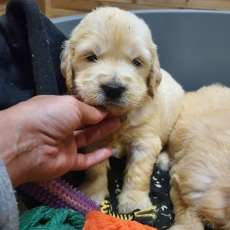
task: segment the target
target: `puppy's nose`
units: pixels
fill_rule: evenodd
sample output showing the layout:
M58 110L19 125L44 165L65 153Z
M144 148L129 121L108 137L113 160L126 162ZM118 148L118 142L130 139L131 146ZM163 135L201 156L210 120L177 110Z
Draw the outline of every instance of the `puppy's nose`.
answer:
M106 83L108 84L103 84L101 87L103 90L106 96L111 99L115 99L120 97L124 91L125 89L126 88L122 86L114 83Z

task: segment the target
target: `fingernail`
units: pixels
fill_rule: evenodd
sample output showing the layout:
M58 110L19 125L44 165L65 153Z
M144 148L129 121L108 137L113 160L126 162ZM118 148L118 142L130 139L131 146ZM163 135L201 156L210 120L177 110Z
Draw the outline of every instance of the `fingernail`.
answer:
M118 150L114 148L112 150L112 155L114 155L118 153Z
M106 107L101 105L96 107L98 108L98 109L104 112L107 112L108 111Z
M127 120L127 116L128 115L124 114L117 117L119 118L121 123L125 122Z

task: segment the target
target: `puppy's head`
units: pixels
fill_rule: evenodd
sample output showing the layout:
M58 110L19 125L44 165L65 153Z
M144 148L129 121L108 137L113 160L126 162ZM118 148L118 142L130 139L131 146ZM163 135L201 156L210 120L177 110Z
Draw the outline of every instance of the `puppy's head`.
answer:
M154 96L155 91L161 80L161 74L155 45L152 41L151 33L148 27L142 19L140 19L132 13L111 7L103 7L95 10L87 15L73 31L69 40L65 42L62 57L61 70L66 79L66 84L70 94L76 94L80 99L89 105L106 107L110 111L116 114L122 114L133 108L137 108Z

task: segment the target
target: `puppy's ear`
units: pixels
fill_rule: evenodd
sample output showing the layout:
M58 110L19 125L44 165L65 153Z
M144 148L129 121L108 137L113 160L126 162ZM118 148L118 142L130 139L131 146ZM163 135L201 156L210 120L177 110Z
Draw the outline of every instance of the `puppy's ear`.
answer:
M74 57L73 56L73 50L71 50L70 45L70 41L68 40L64 42L63 47L64 48L61 54L61 70L62 74L65 78L66 80L66 84L68 91L68 93L71 93L73 90L73 83L74 73L72 63Z
M156 90L160 83L162 78L160 66L158 57L157 53L157 49L156 45L152 43L150 48L151 54L151 67L147 82L148 91L149 97L150 95L153 99Z

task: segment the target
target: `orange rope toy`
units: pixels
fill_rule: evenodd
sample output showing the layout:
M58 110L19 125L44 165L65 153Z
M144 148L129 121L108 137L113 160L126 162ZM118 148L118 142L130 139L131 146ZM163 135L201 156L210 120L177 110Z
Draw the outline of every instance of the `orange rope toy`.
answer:
M149 226L141 224L135 221L126 220L122 220L118 218L105 214L100 211L91 211L85 216L86 220L83 229L84 230L102 230L100 229L107 230L158 230L155 228L153 228Z

